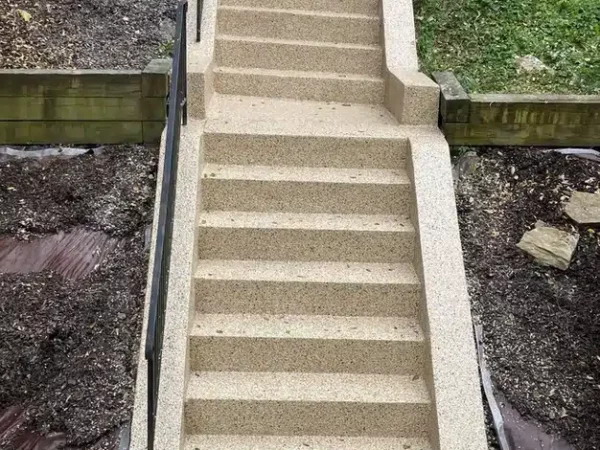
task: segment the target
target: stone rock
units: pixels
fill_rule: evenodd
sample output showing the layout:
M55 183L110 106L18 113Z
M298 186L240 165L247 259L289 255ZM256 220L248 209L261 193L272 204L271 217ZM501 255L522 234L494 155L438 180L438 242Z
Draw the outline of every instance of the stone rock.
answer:
M518 69L527 72L537 72L548 71L552 72L552 69L546 65L538 58L532 55L528 55L521 57L515 57L515 59Z
M593 193L574 191L565 207L565 213L572 219L579 224L600 224L600 191Z
M480 163L480 158L475 151L469 151L464 154L460 156L453 166L453 176L454 180L458 181L458 180L473 174L478 170Z
M525 233L520 242L516 245L523 251L534 257L536 262L543 265L556 267L562 270L568 269L572 257L574 253L579 239L579 235L574 234L541 224L536 224L536 228Z

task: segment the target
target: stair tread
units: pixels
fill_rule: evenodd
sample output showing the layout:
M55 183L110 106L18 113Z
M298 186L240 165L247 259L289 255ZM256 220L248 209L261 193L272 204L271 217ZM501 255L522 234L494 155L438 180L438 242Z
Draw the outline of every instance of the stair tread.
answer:
M234 74L257 75L274 76L290 78L324 79L339 80L346 80L372 82L376 82L383 83L383 78L359 74L328 72L307 71L293 70L268 69L260 68L247 68L220 66L215 69L215 73L229 73Z
M390 438L368 437L306 436L278 436L228 435L187 435L185 450L207 449L216 450L341 450L431 450L432 448L426 439L414 438Z
M406 170L372 169L334 168L290 167L281 166L277 167L271 166L229 165L206 164L203 171L203 178L276 182L280 181L293 182L355 184L382 184L405 185L410 184Z
M235 6L247 6L297 9L301 8L309 10L313 10L338 12L359 11L372 15L378 15L378 0L355 0L351 1L327 0L304 0L300 1L296 0L222 0L221 4L225 4Z
M342 18L357 19L370 20L378 22L380 21L380 17L376 15L336 12L318 10L298 9L261 7L255 6L223 5L219 5L219 9L238 11L253 11L269 13L275 13L306 16L314 16L336 18Z
M337 43L319 41L299 40L275 38L225 34L218 34L216 37L217 40L230 41L239 41L254 42L276 44L296 45L301 46L326 47L367 50L383 51L381 46L376 44Z
M279 315L227 314L196 314L191 332L191 337L238 337L284 339L322 339L372 341L423 342L422 332L416 318L400 317L351 317L316 315Z
M254 134L296 136L329 136L349 138L381 138L407 140L409 127L399 125L397 121L383 105L367 104L326 102L264 97L258 97L214 94L207 115L204 133Z
M368 374L277 372L194 372L189 379L186 399L260 401L296 402L380 403L389 404L405 403L416 404L429 404L428 392L424 380L413 376Z
M392 215L333 214L301 213L251 212L227 211L203 211L200 215L200 227L207 228L215 227L222 228L250 228L273 229L304 230L327 230L342 231L346 230L359 231L400 232L414 233L414 227L407 217Z
M196 278L215 280L236 280L286 282L343 283L378 284L401 284L418 285L419 281L412 264L358 263L334 262L272 261L262 260L258 261L216 260L200 260L197 267Z

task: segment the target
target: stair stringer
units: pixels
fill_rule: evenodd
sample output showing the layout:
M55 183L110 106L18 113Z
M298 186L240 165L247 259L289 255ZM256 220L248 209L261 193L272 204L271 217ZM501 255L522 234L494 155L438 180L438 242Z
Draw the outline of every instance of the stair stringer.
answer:
M409 139L410 149L407 170L413 185L413 199L410 217L416 230L416 247L414 265L422 285L422 296L419 318L426 337L427 351L425 374L434 408L429 438L435 449L442 450L487 450L487 444L482 402L471 315L455 203L448 144L439 130L434 127L415 127Z

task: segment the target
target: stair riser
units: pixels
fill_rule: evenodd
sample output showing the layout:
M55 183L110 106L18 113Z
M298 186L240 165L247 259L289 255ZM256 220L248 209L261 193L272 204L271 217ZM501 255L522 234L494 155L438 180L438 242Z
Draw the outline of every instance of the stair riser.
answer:
M384 94L384 85L382 80L360 80L320 78L292 78L267 75L247 74L217 72L215 78L215 87L216 91L223 94L264 97L289 98L300 100L379 104L383 102Z
M222 228L200 227L198 245L200 259L315 261L338 261L375 262L380 263L411 262L414 252L414 233L362 231L302 230L247 228Z
M426 432L430 414L430 405L410 403L394 404L368 403L308 402L213 400L192 400L187 401L185 408L186 432L193 433L242 435L319 435L401 437L423 436Z
M201 337L195 336L191 338L190 354L192 371L298 372L325 373L336 373L340 372L413 375L422 373L423 364L424 344L419 342L377 341L330 339L294 339L234 337Z
M290 11L275 11L236 9L229 9L225 7L218 10L218 32L222 34L270 38L278 39L373 45L378 44L380 39L380 21L378 17L372 18L360 17L328 16L309 14L300 14Z
M203 206L205 210L240 211L317 213L346 214L387 214L408 215L408 207L410 191L410 185L364 184L345 184L302 182L219 179L209 177L202 180L202 194Z
M403 284L390 285L378 284L341 284L333 283L283 282L232 280L215 280L201 279L196 281L195 288L196 308L199 312L209 314L277 314L310 315L361 316L377 316L381 317L400 316L414 317L417 313L417 306L420 295L419 285Z
M381 48L353 48L300 45L293 43L278 43L217 39L216 46L217 64L221 66L289 70L361 74L378 77L382 75L383 54Z
M346 0L342 1L338 0L222 0L220 5L237 6L288 9L331 12L355 14L379 15L379 4L380 0Z
M308 167L404 169L408 148L408 141L396 139L372 139L356 137L347 138L329 137L251 135L209 133L204 136L204 155L206 163L242 165L283 166Z

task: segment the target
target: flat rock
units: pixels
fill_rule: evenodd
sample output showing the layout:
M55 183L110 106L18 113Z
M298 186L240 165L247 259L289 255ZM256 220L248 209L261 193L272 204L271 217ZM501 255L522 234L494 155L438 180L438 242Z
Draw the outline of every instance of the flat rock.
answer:
M562 270L568 269L572 257L574 253L579 239L578 235L540 224L536 224L536 228L525 233L520 242L516 245L523 251L534 257L536 262L543 265L556 267Z
M515 61L518 69L527 72L537 72L546 71L553 72L553 70L542 62L540 59L532 55L528 55L520 57L519 56L515 57Z
M579 224L600 224L600 191L595 193L591 193L575 191L573 192L569 201L565 207L565 213L572 219Z

